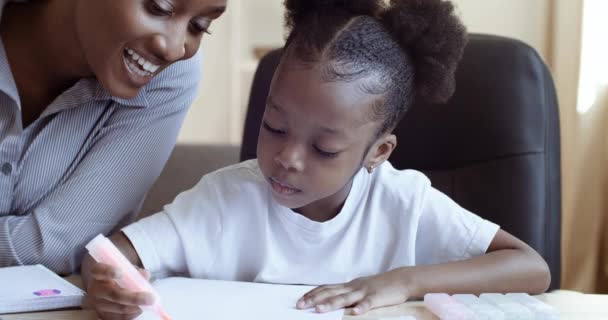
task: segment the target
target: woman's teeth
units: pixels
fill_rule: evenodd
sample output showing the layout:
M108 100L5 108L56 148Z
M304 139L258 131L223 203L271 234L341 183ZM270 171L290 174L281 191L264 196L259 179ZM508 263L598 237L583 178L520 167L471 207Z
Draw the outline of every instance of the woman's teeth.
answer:
M154 64L144 58L138 54L133 50L127 47L126 52L127 63L132 71L142 77L148 76L152 76L160 67L160 66Z

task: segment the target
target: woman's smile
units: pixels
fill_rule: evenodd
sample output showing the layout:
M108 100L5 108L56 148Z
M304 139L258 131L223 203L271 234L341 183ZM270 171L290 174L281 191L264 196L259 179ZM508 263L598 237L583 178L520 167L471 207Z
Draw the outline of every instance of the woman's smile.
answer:
M132 49L127 47L123 51L123 58L125 66L128 76L133 83L138 86L143 86L150 81L161 66L152 62L144 57L143 54Z

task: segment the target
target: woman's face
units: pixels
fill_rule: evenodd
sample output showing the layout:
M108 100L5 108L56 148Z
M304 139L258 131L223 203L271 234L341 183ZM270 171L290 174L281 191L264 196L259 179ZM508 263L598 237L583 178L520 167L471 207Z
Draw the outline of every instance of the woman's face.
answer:
M76 27L77 36L88 64L95 76L111 95L123 98L130 98L136 96L140 89L156 75L172 63L192 57L199 48L202 37L209 29L211 22L225 11L227 0L80 0L75 7Z

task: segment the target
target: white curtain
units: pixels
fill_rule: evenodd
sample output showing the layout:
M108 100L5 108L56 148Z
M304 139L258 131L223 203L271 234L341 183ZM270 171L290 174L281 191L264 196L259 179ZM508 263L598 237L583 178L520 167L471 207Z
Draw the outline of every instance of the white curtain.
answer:
M553 0L552 28L552 49L549 63L553 72L559 97L560 105L562 153L562 235L562 288L587 292L596 292L608 289L608 237L603 236L608 229L608 170L606 165L608 161L608 101L607 97L608 71L608 52L605 37L602 33L608 29L608 21L605 17L608 1L604 0Z

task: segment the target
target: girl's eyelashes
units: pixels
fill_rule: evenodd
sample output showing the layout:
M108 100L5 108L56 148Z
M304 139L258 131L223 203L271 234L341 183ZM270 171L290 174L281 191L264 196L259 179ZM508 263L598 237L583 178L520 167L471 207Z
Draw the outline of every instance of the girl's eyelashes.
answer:
M267 131L274 135L285 135L287 131L280 129L276 129L269 125L266 121L262 121L262 127ZM331 152L325 151L320 148L317 146L313 146L314 149L317 154L325 158L334 158L338 156L340 152Z
M263 128L273 134L281 135L286 133L284 130L276 129L272 127L265 121L263 121Z
M210 20L204 20L194 21L190 22L190 31L196 34L205 33L211 35L211 33L209 30L210 24L211 24Z
M316 146L314 146L315 151L320 155L327 158L334 158L338 156L340 152L330 152L324 151L318 147Z

